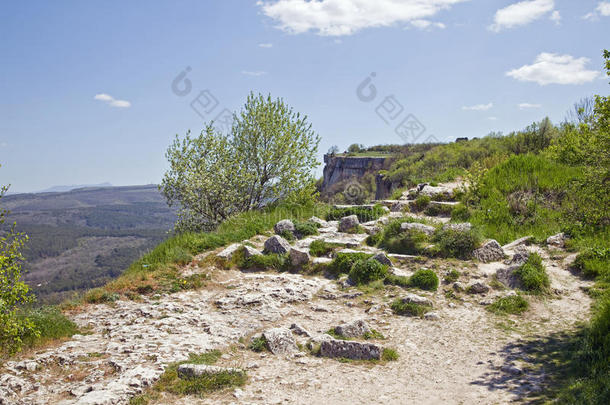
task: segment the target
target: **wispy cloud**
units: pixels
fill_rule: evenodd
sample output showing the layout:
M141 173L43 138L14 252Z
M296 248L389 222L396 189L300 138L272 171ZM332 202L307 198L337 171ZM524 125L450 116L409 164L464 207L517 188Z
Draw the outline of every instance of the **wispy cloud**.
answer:
M555 24L560 25L561 21L561 15L559 11L556 10L551 13L550 17L549 17L551 21L555 22Z
M543 107L540 105L542 104L524 103L520 103L519 105L518 103L518 108L522 110L527 109L535 109Z
M496 11L494 18L494 23L488 28L496 32L515 27L528 24L540 18L549 13L552 20L557 22L560 17L559 13L554 10L555 5L554 0L528 0L515 3Z
M258 46L262 48L272 48L273 46L273 44L271 43L259 43Z
M425 23L421 22L434 16L442 10L450 9L454 5L468 0L351 0L320 0L316 1L302 0L261 0L256 3L266 16L278 22L278 28L293 34L298 34L311 31L324 36L338 36L351 35L360 30L373 27L386 27L401 23L409 23L421 29ZM424 28L434 26L441 28L441 23L429 23Z
M583 16L583 19L592 20L596 20L598 19L600 15L605 17L610 16L610 1L601 1L603 2L599 2L597 7L596 7L595 11L587 13L587 14Z
M562 55L550 53L541 53L536 58L533 64L514 69L506 73L506 75L520 81L537 83L542 86L550 84L581 84L593 81L600 75L600 71L588 70L586 67L590 60L584 57L576 58L570 55Z
M241 72L243 75L252 76L261 76L267 74L267 72L263 71L245 71L245 70Z
M440 22L433 22L428 20L422 19L418 20L414 20L409 23L416 28L422 29L433 28L437 28L442 29L446 28L445 24Z
M491 103L485 104L480 104L469 106L464 106L463 105L462 110L473 111L486 111L492 108L493 107L493 103L489 102Z
M94 96L94 99L100 101L104 102L113 107L124 108L128 108L132 105L129 101L123 100L118 100L111 96L111 95L104 93L99 93Z

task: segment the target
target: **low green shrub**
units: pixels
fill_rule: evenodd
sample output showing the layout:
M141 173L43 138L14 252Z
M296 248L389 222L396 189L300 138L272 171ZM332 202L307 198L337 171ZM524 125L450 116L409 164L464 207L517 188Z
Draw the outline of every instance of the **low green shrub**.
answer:
M444 282L448 284L451 283L455 282L459 279L460 275L460 274L457 270L453 269L447 273L447 274L444 279Z
M377 246L380 242L382 239L382 232L378 232L378 233L370 235L366 238L365 243L369 246Z
M33 330L21 337L24 347L35 347L55 339L60 339L65 337L69 337L80 332L77 325L65 316L60 310L55 307L44 307L33 309L24 309L17 315L22 319L28 319L34 325Z
M268 349L267 341L263 335L256 337L252 338L248 347L251 350L255 352L260 352L267 351Z
M413 229L409 230L403 231L395 235L393 232L384 232L382 239L379 245L382 248L391 253L418 255L422 254L429 243L429 237L424 233Z
M431 199L429 196L423 195L418 197L417 198L411 205L411 207L414 211L418 212L422 211L427 208L430 203Z
M384 348L382 352L381 359L381 360L386 361L397 361L399 357L398 353L395 349L389 348Z
M454 206L451 212L451 220L457 222L464 222L469 220L471 215L471 213L467 206L461 203Z
M606 248L599 248L597 249L590 249L578 255L575 260L572 266L575 270L579 271L584 277L591 278L596 278L601 276L603 278L610 278L610 249Z
M344 217L352 215L356 215L361 223L375 220L384 215L386 211L382 205L376 205L370 208L366 207L353 207L339 208L333 207L327 215L326 218L328 220L339 220Z
M374 259L371 258L366 260L359 260L354 263L349 273L349 278L357 285L362 285L374 281L384 279L387 275L387 267Z
M410 286L409 282L409 278L404 276L399 276L392 274L388 274L384 280L384 283L390 285L394 285L402 287L408 287Z
M519 314L525 312L529 307L529 302L519 295L513 295L511 296L501 297L486 308L493 313L502 314Z
M424 314L429 311L431 307L427 305L418 304L409 302L404 302L400 299L395 299L392 303L390 307L394 313L398 315L411 316L423 317Z
M550 285L550 280L542 262L542 258L536 253L532 253L528 258L527 262L520 266L514 273L520 282L521 285L524 290L534 293L541 293L546 291Z
M364 252L350 253L345 252L343 253L338 253L331 263L329 264L328 268L329 274L337 276L340 274L348 274L351 270L354 263L360 260L365 260L369 259L372 255Z
M288 230L283 230L285 231L281 231L278 235L287 240L288 241L294 241L296 238L293 232Z
M370 331L365 333L362 337L366 340L372 340L370 339L377 340L384 340L385 338L385 336L380 332L374 329L370 329Z
M444 204L430 204L424 211L425 215L432 216L439 216L448 217L452 215L453 209L454 208L452 205Z
M409 286L419 288L423 290L428 290L433 291L437 290L439 283L438 277L434 271L427 269L420 269L413 274L409 279Z
M289 258L287 254L266 254L264 255L255 255L251 256L243 261L241 268L264 270L270 269L278 271L287 271L290 267L290 262Z
M319 234L318 227L319 229L319 224L312 222L308 221L304 222L294 221L295 230L294 233L298 238L302 238L306 236L315 235Z
M343 245L336 243L329 243L322 240L315 240L310 244L309 249L310 255L315 257L319 257L326 256L331 253L334 249L342 247Z
M451 257L461 259L466 259L471 258L473 250L480 246L481 238L477 232L473 229L467 230L460 230L449 228L445 229L440 229L435 233L434 240L438 246L439 254L444 257Z
M84 302L93 304L117 301L120 297L120 294L110 292L102 288L95 288L86 292L83 297Z

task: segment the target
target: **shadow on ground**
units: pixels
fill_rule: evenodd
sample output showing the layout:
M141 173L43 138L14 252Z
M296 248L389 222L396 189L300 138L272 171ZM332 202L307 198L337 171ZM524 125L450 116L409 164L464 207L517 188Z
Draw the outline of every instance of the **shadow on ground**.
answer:
M515 401L536 404L544 403L555 398L560 388L565 386L571 378L577 372L578 362L576 357L579 338L579 334L574 332L562 332L544 336L539 335L527 340L521 340L507 344L498 352L490 353L500 358L500 362L489 361L488 371L470 384L485 386L491 391L498 390L510 391L515 397Z

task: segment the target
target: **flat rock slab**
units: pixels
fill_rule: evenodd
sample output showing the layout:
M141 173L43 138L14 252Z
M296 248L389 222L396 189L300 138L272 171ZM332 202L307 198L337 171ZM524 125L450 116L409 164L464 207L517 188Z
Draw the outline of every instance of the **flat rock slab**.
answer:
M292 334L290 330L285 328L275 328L267 330L263 334L263 336L267 342L268 349L274 354L283 354L290 353L294 352L298 350L296 343Z
M223 373L239 374L244 372L240 369L236 368L228 368L210 365L198 364L183 364L178 366L177 373L180 378L194 378L203 376L212 375Z
M326 340L321 343L320 353L323 357L338 358L345 358L355 360L380 360L382 350L380 346L370 343L364 343L352 341L336 340Z

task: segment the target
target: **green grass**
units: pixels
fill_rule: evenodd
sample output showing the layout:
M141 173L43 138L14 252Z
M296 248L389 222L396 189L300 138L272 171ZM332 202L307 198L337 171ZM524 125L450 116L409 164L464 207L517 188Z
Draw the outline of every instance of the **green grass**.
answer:
M20 311L18 316L21 318L28 318L33 324L35 333L29 333L21 337L23 346L27 348L33 348L44 344L50 341L69 337L80 332L76 324L63 315L59 309L55 307L43 307L34 309L24 309Z
M396 361L400 358L398 353L395 349L389 348L384 348L382 352L381 359L383 361Z
M462 259L469 259L472 255L473 250L477 248L480 245L481 239L480 235L473 229L461 231L459 230L449 228L445 230L441 229L436 232L434 236L434 241L436 242L439 255L447 257Z
M438 288L439 282L438 276L436 274L433 270L425 269L420 269L413 274L409 279L409 286L419 288L423 290L435 291Z
M572 267L579 272L585 277L590 278L595 278L599 277L604 278L610 278L610 249L606 248L592 248L594 249L589 249L578 255L573 264Z
M526 262L515 271L514 274L519 280L523 290L537 294L547 291L550 284L550 280L542 262L542 258L536 253L532 253Z
M500 298L487 307L488 310L494 313L499 314L520 314L528 310L529 306L528 301L519 295L509 296Z
M329 264L328 268L328 272L332 275L337 276L340 274L348 274L351 270L354 263L360 260L365 260L369 259L372 255L367 253L361 252L356 253L337 253L335 259Z
M447 284L455 282L459 279L460 275L459 271L453 269L449 271L449 273L445 276L444 281Z
M388 274L384 280L384 283L390 285L394 285L402 287L409 287L410 285L409 281L409 277L403 276L399 276L392 274Z
M245 269L268 270L284 271L289 270L291 266L288 254L266 254L264 255L254 255L246 259L242 258L237 258L236 263L239 268Z
M261 352L266 351L268 350L267 341L263 335L256 337L252 338L248 347L251 350L255 352Z
M416 212L418 212L422 211L426 209L430 203L431 199L429 196L423 195L418 197L417 198L411 205L411 209Z
M220 358L221 354L218 350L198 355L193 354L189 355L189 360L173 363L166 367L165 371L154 385L153 389L157 391L168 392L178 395L192 395L203 396L208 393L238 386L243 386L247 379L246 372L237 372L225 371L214 374L190 378L180 378L177 373L177 369L179 365L187 363L192 364L213 364Z
M315 235L319 234L318 227L319 229L319 224L307 221L303 222L296 220L292 222L294 222L295 229L294 233L297 237L302 238L306 236Z
M349 274L349 278L357 285L367 284L373 281L382 280L388 275L388 267L374 259L370 258L366 260L358 260L352 264Z
M378 219L380 217L386 213L383 206L379 205L376 205L371 208L361 207L337 208L332 208L326 216L326 220L339 220L344 217L352 215L357 215L359 222L366 222Z
M424 211L425 215L432 216L441 216L450 217L452 214L454 207L453 205L441 204L430 204Z
M322 240L315 240L310 244L309 249L310 255L317 257L326 256L336 249L344 246L342 244L334 243L329 243Z
M392 302L390 307L394 313L398 315L409 316L423 317L423 315L431 309L431 306L407 302L403 302L401 299L397 299Z

